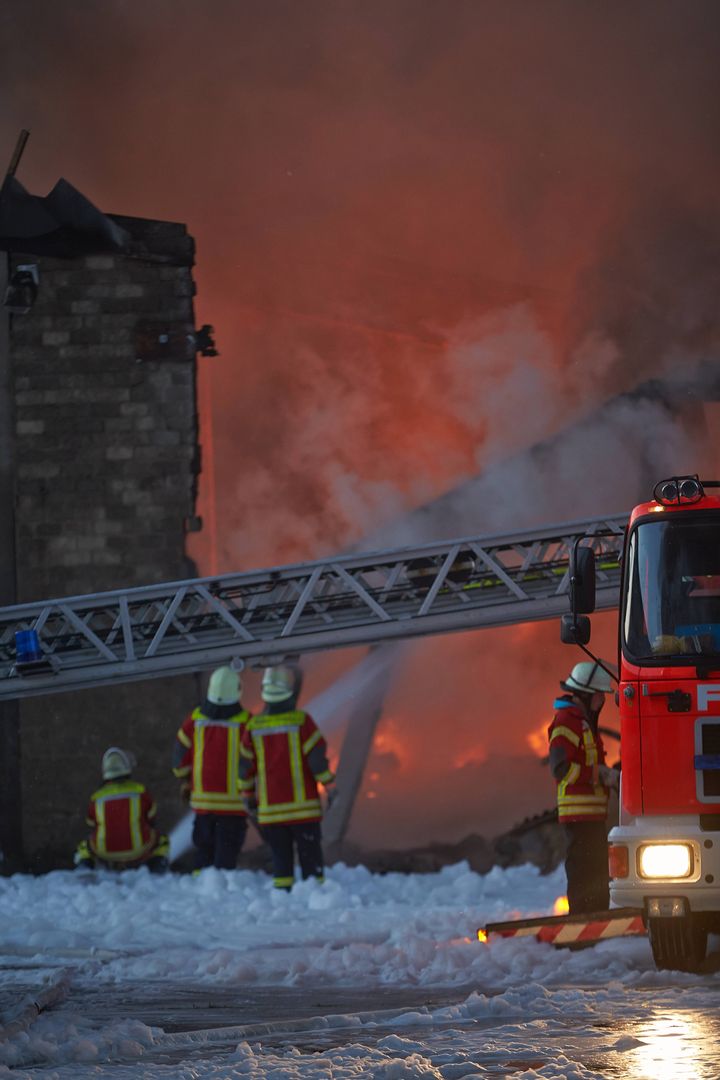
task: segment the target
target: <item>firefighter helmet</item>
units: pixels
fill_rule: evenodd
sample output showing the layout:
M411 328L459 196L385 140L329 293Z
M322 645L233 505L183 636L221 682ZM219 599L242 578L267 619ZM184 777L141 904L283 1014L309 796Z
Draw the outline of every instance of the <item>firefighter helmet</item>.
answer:
M135 758L133 754L118 747L113 746L106 750L102 759L102 776L103 780L110 780L128 776L130 775L136 763Z
M207 699L210 703L218 705L230 705L239 703L241 691L241 681L238 673L230 667L225 666L215 670L210 677L207 694Z
M597 662L584 661L576 664L568 677L561 685L564 689L591 694L597 692L610 693L612 689L610 674Z
M299 672L295 669L285 666L266 667L262 680L261 697L267 703L276 703L285 701L297 695L299 688Z

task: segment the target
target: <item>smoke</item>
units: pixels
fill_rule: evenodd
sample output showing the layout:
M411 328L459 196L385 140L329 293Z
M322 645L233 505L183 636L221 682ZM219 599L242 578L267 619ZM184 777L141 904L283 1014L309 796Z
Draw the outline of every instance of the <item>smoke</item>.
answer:
M21 176L38 191L64 172L105 210L185 219L198 240L199 314L215 325L223 358L204 365L215 415L218 568L224 570L307 556L342 546L470 476L497 450L526 432L526 445L556 431L558 410L575 413L650 375L669 357L717 340L718 201L716 197L718 78L715 61L720 15L709 0L681 12L671 0L647 0L609 10L600 0L579 5L569 1L436 4L428 0L238 3L216 0L208 13L183 0L152 0L148 3L28 0L1 12L0 134L9 148L20 125L33 129ZM514 389L528 401L538 367L553 368L566 393L526 409L518 425ZM498 344L495 375L481 355Z
M19 176L33 191L44 192L62 173L105 211L186 221L197 240L198 321L214 324L222 357L200 361L204 440L212 422L214 454L205 453L200 510L216 532L195 539L199 567L215 573L314 557L352 545L495 531L627 508L645 489L648 477L700 466L696 424L687 430L660 397L612 399L651 378L681 375L717 358L720 212L717 196L720 10L712 1L637 0L631 6L569 0L453 0L335 0L218 0L201 8L185 0L27 1L0 10L0 143L10 150L20 126L33 131ZM552 695L555 671L568 665L548 626L423 643L404 658L380 736L373 799L365 800L357 827L366 836L413 838L502 819L503 773L519 776L505 816L534 788L519 763ZM516 765L496 765L507 743ZM426 793L448 791L442 809Z
M387 650L380 649L369 653L318 694L313 697L305 707L326 736L333 732L346 721L349 710L365 696L373 683L381 677L388 663ZM393 656L397 656L398 652L396 647L393 651Z

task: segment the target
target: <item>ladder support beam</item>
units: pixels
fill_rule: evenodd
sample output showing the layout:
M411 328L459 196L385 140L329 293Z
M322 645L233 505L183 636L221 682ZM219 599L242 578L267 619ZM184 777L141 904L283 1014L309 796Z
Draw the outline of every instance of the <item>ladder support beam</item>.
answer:
M619 560L627 514L500 535L474 537L427 545L342 557L268 570L23 604L0 609L0 701L184 673L239 659L257 666L311 652L550 619L568 611L568 564L575 538L588 535L598 566L597 608L617 607L620 581ZM20 630L36 630L42 655L36 662L17 664L14 635Z

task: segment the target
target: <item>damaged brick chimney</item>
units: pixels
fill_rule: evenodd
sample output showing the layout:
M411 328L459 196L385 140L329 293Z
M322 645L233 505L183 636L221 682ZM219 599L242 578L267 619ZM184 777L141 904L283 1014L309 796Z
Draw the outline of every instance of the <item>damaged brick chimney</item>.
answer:
M195 509L199 459L196 378L196 354L216 355L208 328L195 329L192 272L195 245L183 224L98 214L105 237L89 240L88 229L76 229L77 207L63 217L49 201L61 185L34 209L53 212L58 227L39 235L8 235L8 220L15 226L19 214L0 214L3 310L0 322L0 406L4 428L0 485L8 519L0 532L2 605L195 576L195 569L186 554L186 533L202 526ZM4 703L0 795L1 845L6 869L44 870L70 864L75 843L83 836L87 798L97 785L101 754L112 743L132 750L138 758L137 775L157 794L160 827L167 830L181 811L169 765L173 734L200 691L196 676L179 677ZM34 199L15 183L11 198ZM78 195L66 184L61 198Z

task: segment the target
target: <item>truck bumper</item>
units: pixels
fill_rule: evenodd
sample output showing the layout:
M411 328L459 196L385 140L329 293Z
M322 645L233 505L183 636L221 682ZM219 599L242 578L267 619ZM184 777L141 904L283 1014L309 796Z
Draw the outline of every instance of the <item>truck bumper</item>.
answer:
M611 907L646 907L650 898L681 898L685 900L691 912L720 913L720 832L702 831L696 818L680 817L640 818L612 829L609 835L609 845L615 849L627 848L627 876L610 878ZM691 867L689 873L681 877L647 877L642 872L642 850L653 845L661 847L665 845L681 845L691 852ZM622 859L614 858L611 865L624 861L624 854Z

